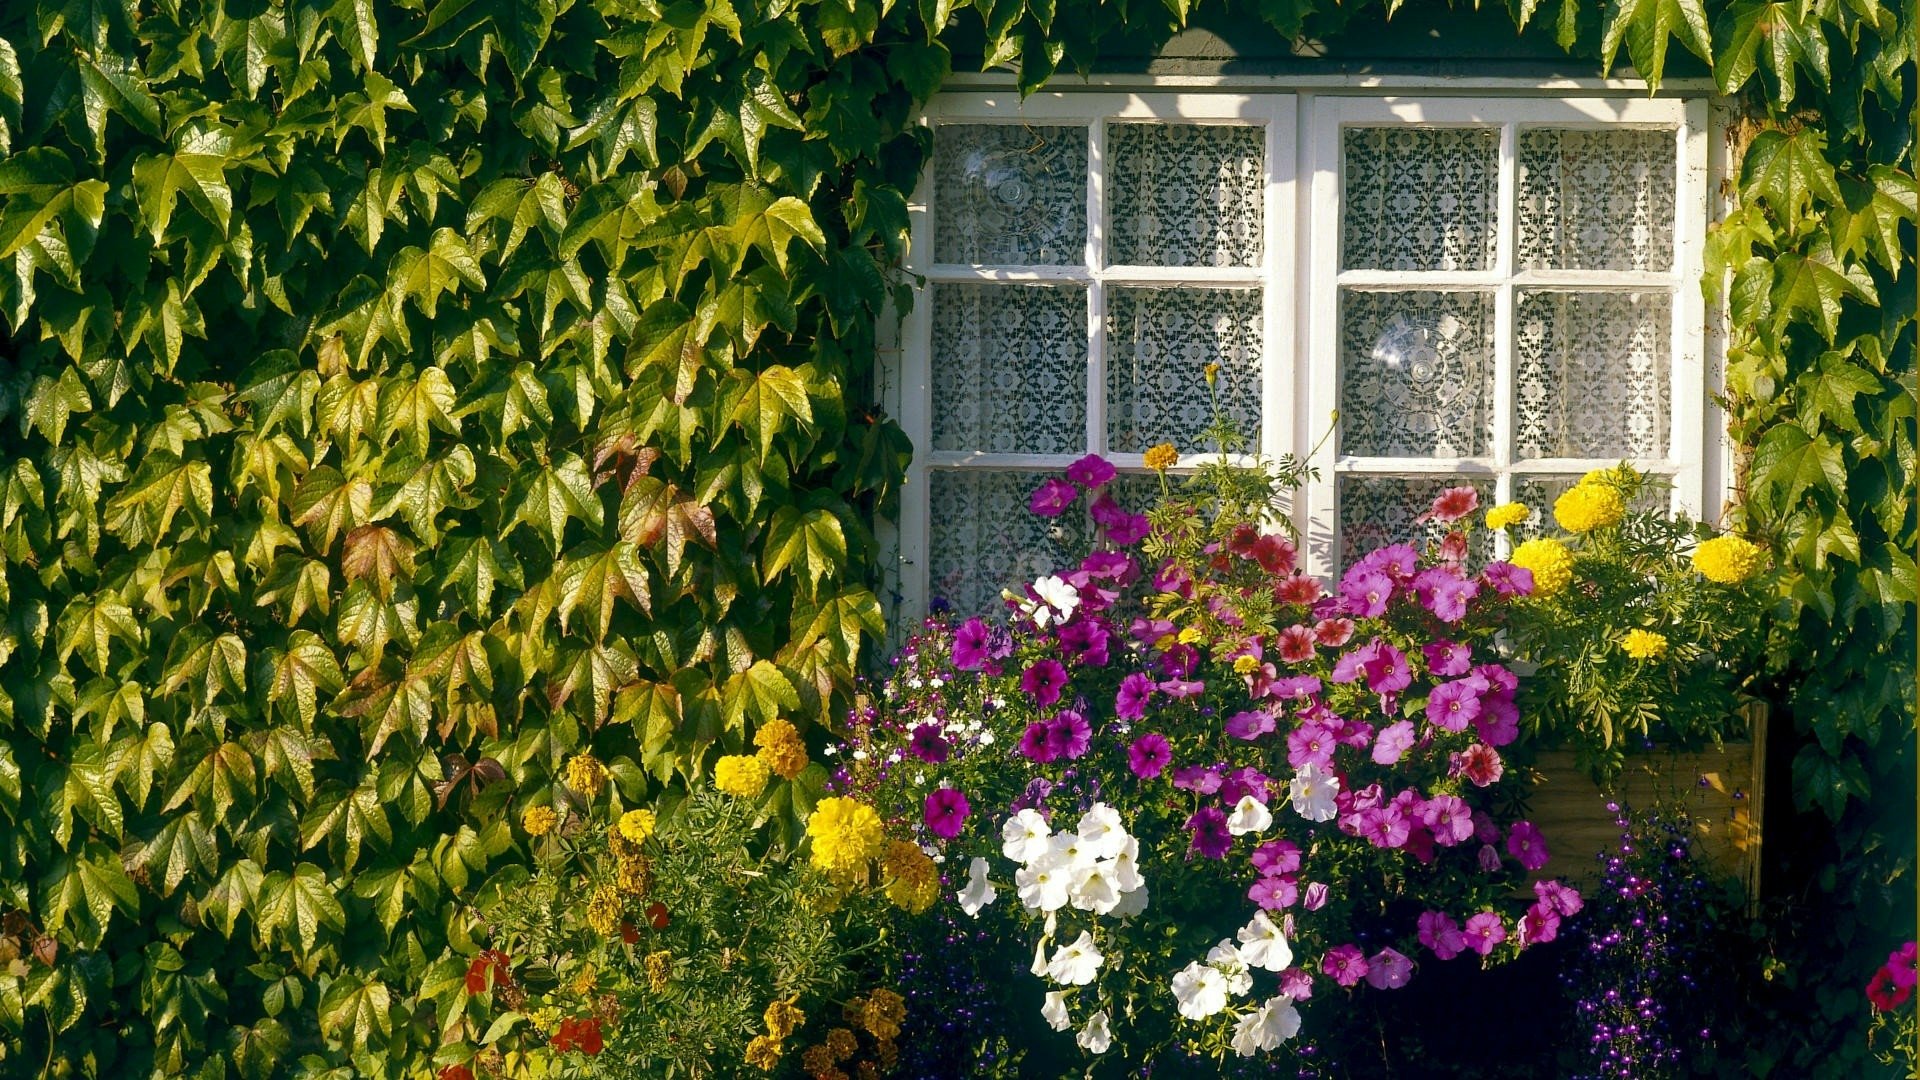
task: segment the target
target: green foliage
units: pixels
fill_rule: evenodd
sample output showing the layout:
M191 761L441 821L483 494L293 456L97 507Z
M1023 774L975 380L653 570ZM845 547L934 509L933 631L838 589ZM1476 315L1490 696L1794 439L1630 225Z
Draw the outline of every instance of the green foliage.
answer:
M527 855L508 824L509 794L547 784L569 752L590 744L634 800L677 784L775 710L831 716L881 625L869 517L895 497L907 448L898 428L860 405L926 139L908 116L950 71L949 33L983 40L988 64L1016 62L1028 90L1115 40L1165 42L1192 14L1187 0L888 4L727 0L168 0L21 0L0 10L0 830L0 951L0 1066L107 1075L418 1075L446 1035L433 1003L469 945L470 889ZM1783 558L1775 664L1800 729L1802 794L1827 789L1848 850L1878 848L1854 798L1910 772L1913 623L1913 288L1912 13L1900 4L1512 1L1516 23L1550 17L1567 48L1631 61L1655 82L1674 37L1763 120L1731 217L1714 234L1712 276L1731 275L1729 393L1736 438L1754 448L1742 525ZM1333 34L1368 6L1295 3L1248 11L1285 33Z

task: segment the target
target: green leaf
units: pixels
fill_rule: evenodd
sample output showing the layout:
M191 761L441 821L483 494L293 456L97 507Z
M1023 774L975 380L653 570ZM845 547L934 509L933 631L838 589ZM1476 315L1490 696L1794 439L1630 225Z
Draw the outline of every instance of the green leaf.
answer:
M339 692L344 685L345 677L332 651L320 636L305 630L296 630L290 635L286 649L271 661L273 674L268 687L267 699L271 703L290 702L303 727L310 730L318 715L319 696L324 693L330 696Z
M1762 438L1754 453L1749 472L1750 491L1767 499L1768 505L1782 509L1792 506L1806 490L1817 486L1837 497L1846 491L1846 474L1841 446L1831 439L1811 436L1799 423L1779 423Z
M677 575L687 542L698 541L710 549L718 549L718 533L711 509L683 496L677 487L650 476L643 476L632 482L622 502L618 526L621 537L643 548L664 541L668 576Z
M75 811L97 831L117 841L121 839L125 823L123 810L118 796L113 789L118 770L118 763L108 759L97 745L86 743L73 750L64 768L64 778L59 800L62 808L54 827L56 837L64 847L69 841L71 822L68 812Z
M362 73L370 71L375 67L379 35L379 25L374 13L372 0L337 0L330 14L337 36Z
M300 862L290 874L277 871L264 877L258 885L255 917L261 933L270 937L283 937L290 949L297 945L296 954L304 956L313 952L322 929L344 932L346 924L345 912L336 897L337 891L320 867L308 862ZM322 1024L329 1023L323 1011Z
M331 466L321 466L308 473L295 491L292 503L293 524L307 528L317 548L323 553L330 550L336 537L366 522L371 514L373 491L371 484L359 479L349 480Z
M425 457L428 452L432 429L436 428L456 436L460 433L460 423L455 415L456 393L445 371L437 367L427 367L413 380L396 379L386 384L380 397L379 424L389 439L395 433L404 436L406 445L416 457Z
M52 446L61 446L69 418L76 413L86 413L92 410L92 398L73 367L62 367L58 378L41 375L36 377L20 417L21 435L37 430Z
M214 154L180 152L171 154L147 156L135 162L132 173L134 193L148 232L156 244L163 242L178 199L184 194L189 204L223 236L227 234L233 209L233 197L225 175L226 157Z
M1845 203L1832 166L1825 157L1826 138L1818 128L1808 127L1789 133L1771 129L1758 134L1748 148L1741 169L1741 194L1746 200L1762 199L1792 234L1811 211L1816 197L1835 207Z
M1881 390L1880 378L1868 370L1849 362L1844 354L1829 352L1821 355L1818 365L1802 375L1796 384L1800 395L1800 422L1808 431L1817 431L1823 417L1843 430L1855 433L1863 431L1854 407L1855 398L1860 395L1876 396Z
M242 914L253 910L264 876L261 867L250 858L242 858L228 866L216 881L199 900L201 911L209 926L218 926L224 937L231 939L238 917Z
M562 545L566 523L577 518L596 530L603 525L604 513L584 461L575 454L564 454L555 467L541 469L535 472L515 510L513 520L527 524L548 541L550 550L558 552Z
M384 982L364 981L355 975L343 974L327 987L319 1002L319 1021L321 1034L334 1043L357 1048L380 1048L392 1034L391 995Z
M1711 60L1713 55L1707 18L1700 0L1609 0L1601 42L1602 71L1610 71L1622 41L1626 43L1635 68L1651 87L1658 89L1664 72L1666 53L1670 38L1677 36L1690 51L1703 60Z
M198 524L206 522L213 511L212 469L205 461L185 461L169 450L155 450L147 454L129 482L107 502L105 528L132 547L155 543L167 536L175 516L185 508Z
M447 508L466 509L475 503L465 493L477 476L475 458L466 445L457 445L449 452L424 461L411 457L403 457L384 467L380 476L381 488L377 495L379 505L370 520L379 521L399 513L413 532L429 545L437 545L440 535L437 518Z
M1759 65L1764 64L1779 84L1778 100L1792 100L1796 95L1795 65L1804 66L1825 88L1830 82L1829 55L1824 30L1825 22L1803 3L1789 0L1785 2L1740 3L1727 10L1718 21L1716 39L1723 42L1714 58L1714 76L1723 94L1733 95L1751 77Z
M466 240L452 229L444 227L435 231L427 249L409 246L397 253L389 270L388 293L394 300L411 299L419 310L430 320L437 317L439 300L443 294L460 292L462 284L476 291L486 288L486 276Z
M799 695L791 680L771 662L760 660L728 679L723 685L721 695L722 719L729 729L744 730L745 717L751 715L757 724L764 724L785 713L791 713L800 707Z
M848 551L844 531L838 518L827 509L814 509L803 512L793 507L783 507L776 511L769 525L763 563L765 580L770 584L790 566L796 566L805 577L808 595L817 594L822 579L837 577L846 569Z
M70 927L81 944L91 947L100 943L116 909L131 919L138 916L140 905L137 890L115 853L98 843L92 843L80 857L62 856L54 860L51 870L41 881L41 909L46 929L56 932Z
M793 421L810 426L813 416L804 379L797 371L780 365L773 365L756 375L740 373L749 383L731 412L730 419L756 437L763 464L771 451L774 438Z
M1808 743L1802 747L1793 762L1795 803L1802 807L1817 806L1834 822L1840 822L1849 799L1868 797L1870 786L1864 767L1855 754L1844 750L1837 755L1831 754L1817 743Z
M556 573L559 592L558 610L563 632L567 630L570 617L575 611L583 609L592 617L596 640L607 634L617 601L624 599L645 613L651 614L651 599L647 575L636 546L622 540L603 550L575 554L561 564Z
M173 814L140 850L135 864L156 876L161 897L170 896L189 873L211 874L219 864L219 847L215 834L197 811Z
M59 646L59 659L63 664L77 649L95 673L104 675L110 671L110 649L115 640L123 641L137 654L145 644L145 633L130 607L109 594L76 599L63 610L56 625L55 636Z
M1830 344L1835 340L1844 297L1852 296L1870 303L1878 303L1871 281L1843 273L1824 251L1809 256L1793 253L1780 255L1773 262L1773 285L1769 296L1777 319L1796 311L1804 313L1821 331Z

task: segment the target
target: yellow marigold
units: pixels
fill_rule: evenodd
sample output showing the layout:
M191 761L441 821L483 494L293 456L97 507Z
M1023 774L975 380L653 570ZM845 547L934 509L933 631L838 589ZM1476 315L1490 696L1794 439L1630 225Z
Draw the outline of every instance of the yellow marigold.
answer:
M1504 529L1524 522L1531 516L1532 510L1527 504L1520 502L1509 502L1489 509L1485 515L1485 523L1489 529Z
M589 900L586 911L586 918L589 925L595 932L604 936L612 936L618 929L621 921L622 905L619 893L613 885L599 885Z
M911 914L918 914L927 910L938 896L940 885L938 870L932 860L915 844L901 839L887 843L883 864L886 878L885 893L893 904Z
M657 820L654 811L643 809L638 809L625 812L618 821L618 829L623 837L634 844L644 843L655 831Z
M672 957L670 952L662 950L649 953L645 958L644 966L649 988L656 993L665 989L670 978Z
M1709 579L1722 584L1737 584L1748 579L1760 568L1761 549L1738 536L1718 536L1701 543L1694 549L1691 562L1694 568Z
M828 1046L824 1044L809 1047L802 1055L802 1066L809 1075L816 1078L823 1077L840 1071L835 1066L836 1060Z
M879 1080L880 1074L878 1066L871 1060L862 1060L857 1063L856 1072L858 1080Z
M1216 362L1207 362L1203 367L1203 374L1206 384L1211 388L1216 384L1221 365Z
M572 981L569 988L574 995L584 997L590 995L595 986L597 979L597 973L592 965L586 965L578 972Z
M881 819L873 808L848 797L834 796L819 800L807 825L808 836L812 839L812 862L815 867L831 872L854 872L879 853L883 838Z
M651 861L643 857L623 857L617 860L617 888L624 894L638 898L643 897L649 892L652 881L651 876Z
M555 828L559 821L558 814L551 806L531 806L523 812L521 823L526 832L532 837L544 836Z
M906 1015L904 998L892 991L883 988L874 990L866 999L861 1020L862 1027L877 1039L885 1041L897 1038L900 1032Z
M1243 675L1251 674L1258 668L1259 662L1251 655L1242 655L1234 659L1233 669L1236 674Z
M754 735L758 758L776 775L787 780L793 780L806 768L809 758L803 741L796 727L785 718L776 718L761 727Z
M1204 639L1204 632L1196 627L1187 627L1180 630L1177 636L1178 642L1182 644L1198 644Z
M1178 452L1171 443L1162 443L1149 448L1143 455L1143 463L1147 468L1157 471L1164 471L1177 463L1178 459Z
M754 798L762 793L770 776L768 766L755 756L747 755L722 756L716 763L713 776L714 786L721 791L739 798Z
M836 1063L847 1059L857 1052L858 1044L855 1034L847 1028L834 1028L827 1033L825 1045Z
M877 1064L880 1070L891 1070L898 1064L898 1048L892 1039L881 1039L875 1047L875 1055Z
M751 1039L745 1051L744 1060L747 1065L770 1073L778 1066L781 1055L781 1044L779 1039L761 1035Z
M1583 533L1619 523L1625 515L1626 503L1620 491L1610 485L1584 482L1565 491L1554 503L1554 516L1559 525L1573 533Z
M768 1005L763 1015L763 1019L769 1035L777 1041L786 1039L806 1021L805 1013L789 1000L775 1000Z
M606 767L589 752L581 752L570 759L565 770L565 783L571 789L589 799L596 797L605 787L607 776Z
M1659 633L1636 628L1628 631L1621 641L1622 648L1631 657L1638 660L1657 659L1667 653L1668 643L1667 638Z
M536 1010L531 1013L529 1018L536 1030L544 1034L552 1030L560 1020L560 1013L557 1007L548 1006Z
M1534 581L1533 596L1549 596L1566 587L1572 580L1572 555L1561 542L1550 538L1539 538L1524 542L1514 549L1509 561L1514 565L1531 571Z

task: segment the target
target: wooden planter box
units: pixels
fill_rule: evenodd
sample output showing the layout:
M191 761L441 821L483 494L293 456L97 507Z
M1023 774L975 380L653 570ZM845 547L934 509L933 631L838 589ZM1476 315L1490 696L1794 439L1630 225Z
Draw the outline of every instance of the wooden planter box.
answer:
M1746 709L1750 738L1695 752L1654 751L1631 757L1609 793L1574 765L1572 751L1544 751L1539 757L1529 816L1546 838L1552 859L1533 879L1557 877L1583 886L1597 881L1605 867L1596 855L1617 850L1621 832L1606 804L1621 801L1638 811L1658 803L1681 806L1691 815L1695 829L1694 850L1720 877L1734 876L1742 882L1750 899L1758 896L1763 818L1764 760L1767 714L1764 704Z

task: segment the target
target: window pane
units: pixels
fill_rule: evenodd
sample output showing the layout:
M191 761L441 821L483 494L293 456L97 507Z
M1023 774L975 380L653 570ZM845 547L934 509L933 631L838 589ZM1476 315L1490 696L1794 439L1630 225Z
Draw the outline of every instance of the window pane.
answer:
M1494 346L1494 298L1488 293L1419 291L1389 292L1342 290L1340 348L1341 382L1341 453L1364 456L1419 457L1466 457L1487 455L1491 441Z
M1672 130L1566 130L1534 128L1519 131L1518 262L1524 268L1666 271L1672 268L1675 220L1676 140Z
M1086 447L1087 301L1084 288L993 284L943 284L932 287L933 442L935 450L1043 454L1076 452Z
M1408 271L1489 269L1494 264L1496 253L1499 132L1492 128L1423 128L1400 126L1344 129L1343 268Z
M1072 265L1084 262L1088 165L1086 127L972 124L935 126L935 256L936 262L981 265Z
M1377 548L1402 541L1422 545L1443 537L1448 529L1436 523L1417 524L1415 519L1430 509L1435 498L1447 487L1470 486L1478 492L1482 508L1491 505L1494 490L1491 478L1373 476L1349 474L1340 478L1338 493L1341 539L1341 565L1346 567ZM1476 563L1484 563L1492 554L1492 531L1474 528L1469 535L1469 559Z
M1108 128L1111 239L1106 262L1115 265L1204 266L1256 266L1262 253L1264 160L1264 129L1242 125L1210 125L1115 123Z
M1514 478L1513 488L1515 500L1526 504L1533 513L1516 529L1521 538L1532 538L1550 529L1554 501L1581 479L1579 475L1519 475ZM1671 498L1671 477L1652 476L1631 506L1636 510L1666 510Z
M1223 409L1249 437L1258 435L1261 388L1262 295L1256 290L1111 287L1107 299L1106 417L1108 449L1120 453L1138 453L1160 442L1171 442L1183 452L1206 450L1200 436L1213 420L1204 373L1206 363L1219 363L1217 387Z
M1517 457L1666 457L1668 448L1671 297L1668 293L1623 293L1521 292L1516 307L1515 350L1515 432Z

